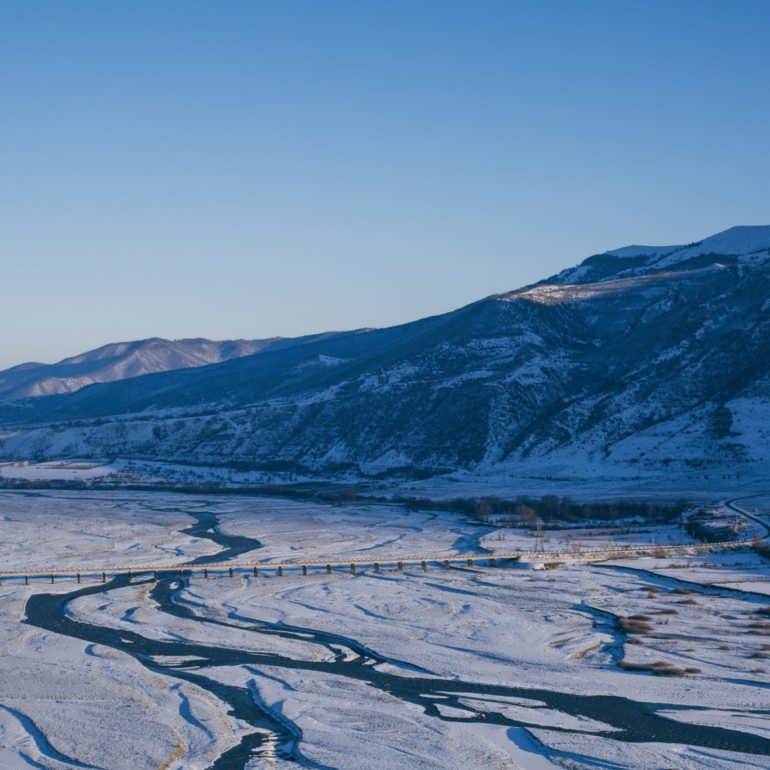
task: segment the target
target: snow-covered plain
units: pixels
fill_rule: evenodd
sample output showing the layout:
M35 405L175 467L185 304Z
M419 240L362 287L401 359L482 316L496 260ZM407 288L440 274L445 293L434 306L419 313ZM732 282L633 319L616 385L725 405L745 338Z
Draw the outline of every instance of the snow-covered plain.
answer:
M98 767L113 770L291 767L378 768L767 768L770 755L770 696L766 670L770 647L770 564L749 551L717 556L642 560L538 572L520 568L419 569L272 575L152 580L150 576L80 587L72 581L5 581L0 592L0 769ZM241 496L192 496L166 493L37 491L0 493L0 559L5 570L52 565L136 565L214 556L221 548L205 534L185 531L208 515L217 523L207 534L255 539L247 558L262 561L322 561L336 557L505 550L532 540L528 532L481 527L458 515L379 505L335 505ZM611 539L669 542L685 536L677 527L624 528L551 531L546 547L560 547L565 541L598 544ZM62 597L78 591L50 624L48 595Z

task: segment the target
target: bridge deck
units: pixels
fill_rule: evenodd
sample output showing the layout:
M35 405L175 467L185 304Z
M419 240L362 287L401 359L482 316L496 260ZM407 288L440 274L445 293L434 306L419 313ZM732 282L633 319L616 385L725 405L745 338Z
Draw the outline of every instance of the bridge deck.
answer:
M378 567L391 565L399 567L432 563L472 565L494 562L532 562L547 563L566 562L573 563L636 558L647 556L664 557L722 551L750 547L754 540L736 540L711 543L699 543L675 545L646 544L561 551L497 551L485 553L451 554L386 554L363 557L357 556L327 560L289 561L280 562L239 560L198 564L189 561L170 564L149 564L88 566L46 567L0 571L0 580L36 577L67 577L131 575L151 574L231 572L241 571L277 573L287 571L327 569L331 570L343 568L354 570L360 566Z

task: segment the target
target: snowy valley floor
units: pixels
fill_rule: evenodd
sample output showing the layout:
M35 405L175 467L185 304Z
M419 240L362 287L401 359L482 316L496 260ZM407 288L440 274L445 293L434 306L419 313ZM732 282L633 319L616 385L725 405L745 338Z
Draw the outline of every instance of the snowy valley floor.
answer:
M344 572L153 580L148 575L97 583L4 581L0 594L0 769L100 767L106 770L283 768L572 768L767 768L770 762L770 563L747 551L708 556L642 560L537 571L514 567ZM4 570L51 566L113 565L215 559L223 549L261 561L318 560L379 554L474 553L532 545L529 533L476 526L456 514L407 510L397 506L329 505L264 498L199 496L160 493L39 491L0 493L0 560ZM677 527L642 528L615 533L607 530L549 531L547 547L621 539L669 542L685 537Z

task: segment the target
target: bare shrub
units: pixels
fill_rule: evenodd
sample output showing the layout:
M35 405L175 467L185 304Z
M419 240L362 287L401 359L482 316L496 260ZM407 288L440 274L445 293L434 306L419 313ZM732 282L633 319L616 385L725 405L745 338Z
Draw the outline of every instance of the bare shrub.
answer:
M651 633L653 629L649 622L650 619L645 616L641 616L641 620L639 615L635 618L619 618L617 622L620 628L627 633L644 634Z
M691 668L687 669L678 667L666 661L658 661L651 663L635 663L623 660L618 663L620 668L630 671L642 671L651 673L657 676L683 676L689 673L700 673L700 669Z

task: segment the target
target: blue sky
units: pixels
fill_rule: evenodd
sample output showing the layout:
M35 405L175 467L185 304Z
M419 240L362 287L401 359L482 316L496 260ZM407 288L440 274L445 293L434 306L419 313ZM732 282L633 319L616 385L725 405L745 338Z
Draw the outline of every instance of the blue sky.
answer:
M6 0L0 6L0 367L30 360L54 360L109 341L150 336L258 337L397 323L444 310L539 279L596 252L633 242L669 243L693 240L735 224L770 224L770 52L770 2L294 2L37 2Z

